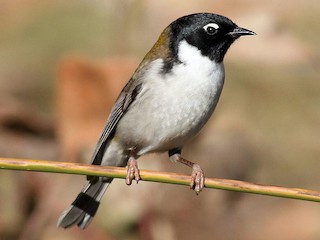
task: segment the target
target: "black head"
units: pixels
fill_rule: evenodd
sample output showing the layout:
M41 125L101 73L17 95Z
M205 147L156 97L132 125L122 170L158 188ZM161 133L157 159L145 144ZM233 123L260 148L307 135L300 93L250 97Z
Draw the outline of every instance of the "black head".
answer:
M239 27L229 19L220 15L208 13L199 13L182 17L171 23L168 27L170 30L169 43L169 47L173 56L177 56L177 53L179 44L182 40L186 40L190 44L198 48L204 56L208 56L212 60L219 62L223 61L224 56L232 43L238 38L243 35L254 35L255 33L249 30Z

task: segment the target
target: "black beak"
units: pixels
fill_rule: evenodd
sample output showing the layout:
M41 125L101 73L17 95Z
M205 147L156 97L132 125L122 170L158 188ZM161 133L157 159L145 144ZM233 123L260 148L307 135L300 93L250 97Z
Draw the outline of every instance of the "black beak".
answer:
M244 28L238 27L235 28L227 34L229 35L233 37L233 38L237 38L244 35L256 35L256 33L250 30Z

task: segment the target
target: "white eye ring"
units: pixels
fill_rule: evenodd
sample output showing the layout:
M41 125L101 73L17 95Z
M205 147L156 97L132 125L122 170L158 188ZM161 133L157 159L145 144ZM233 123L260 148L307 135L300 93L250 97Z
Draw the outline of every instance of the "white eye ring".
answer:
M217 31L219 29L219 25L215 23L210 23L206 25L202 28L210 35L214 35Z

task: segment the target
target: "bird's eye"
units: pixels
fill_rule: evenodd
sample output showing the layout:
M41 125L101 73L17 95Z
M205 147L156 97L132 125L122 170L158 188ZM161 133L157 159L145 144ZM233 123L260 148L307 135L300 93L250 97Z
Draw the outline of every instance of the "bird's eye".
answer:
M202 28L210 35L214 35L217 31L219 29L219 25L215 23L210 23L206 25Z

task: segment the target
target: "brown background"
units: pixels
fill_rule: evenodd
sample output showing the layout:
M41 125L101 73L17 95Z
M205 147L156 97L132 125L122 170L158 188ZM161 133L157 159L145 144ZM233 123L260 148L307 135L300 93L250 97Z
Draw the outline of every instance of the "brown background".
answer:
M76 161L87 162L114 99L141 59L156 40L161 31L173 20L183 15L196 12L214 12L227 16L241 26L254 31L259 35L241 39L234 44L226 56L226 83L218 106L213 116L202 132L185 147L184 156L200 164L208 177L220 177L299 188L320 189L319 161L320 157L320 70L320 5L318 0L298 1L253 0L185 1L157 1L119 0L97 1L23 0L15 1L3 0L0 4L0 156L65 161ZM186 187L144 182L127 187L122 180L116 180L109 189L96 217L88 229L84 231L76 229L67 230L57 229L55 225L60 212L72 201L84 183L84 177L7 171L0 170L0 239L39 239L44 240L61 239L65 240L82 239L169 239L286 239L290 240L316 239L320 238L320 205L314 203L204 189L198 197ZM172 163L163 155L147 155L139 161L139 168L189 173L189 169L181 165Z

